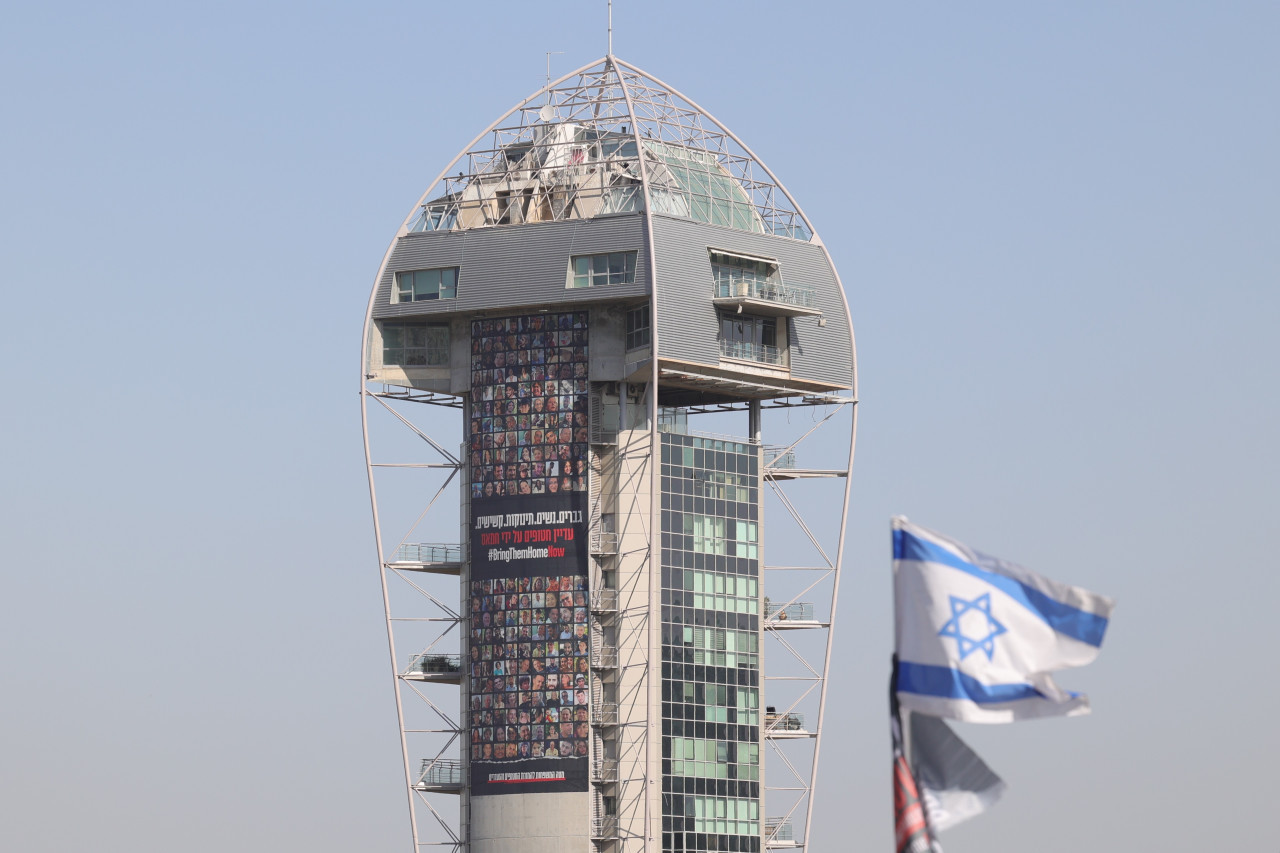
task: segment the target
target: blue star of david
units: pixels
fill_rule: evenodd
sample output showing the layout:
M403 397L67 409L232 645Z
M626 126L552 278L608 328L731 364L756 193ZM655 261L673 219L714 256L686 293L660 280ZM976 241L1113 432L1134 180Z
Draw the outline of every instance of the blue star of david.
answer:
M1007 632L1007 628L992 617L990 597L989 593L984 593L971 601L967 601L954 595L949 596L952 616L942 627L937 636L954 638L957 642L960 659L964 660L969 654L979 650L985 652L989 661L994 657L994 639ZM961 620L971 610L986 616L986 635L978 638L966 636L963 631Z

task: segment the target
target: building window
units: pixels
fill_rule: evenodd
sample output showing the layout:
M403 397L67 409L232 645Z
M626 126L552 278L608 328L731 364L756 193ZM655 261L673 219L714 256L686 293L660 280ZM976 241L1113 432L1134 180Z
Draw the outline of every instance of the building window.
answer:
M400 303L456 298L458 267L397 272L393 302Z
M577 288L634 283L637 253L633 251L579 256L571 257L569 278L567 288Z
M384 324L382 328L383 346L383 366L449 366L450 332L448 325L424 325Z
M740 314L721 314L720 341L721 354L726 357L777 365L785 364L784 354L778 344L777 319L772 317L758 317Z
M646 304L640 307L628 311L626 318L626 349L631 350L650 345L650 305Z
M716 298L743 297L766 298L780 285L777 262L711 251L710 256Z
M683 518L684 534L692 537L692 548L693 552L746 557L752 559L758 558L758 523L753 521L728 519L720 517L685 514Z

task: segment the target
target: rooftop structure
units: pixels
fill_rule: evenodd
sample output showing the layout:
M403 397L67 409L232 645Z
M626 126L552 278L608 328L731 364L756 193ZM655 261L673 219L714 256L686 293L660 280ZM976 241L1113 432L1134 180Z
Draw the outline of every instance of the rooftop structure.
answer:
M847 304L831 259L806 217L769 169L727 128L678 91L611 55L550 84L500 117L447 166L404 221L378 271L366 318L361 383L366 447L414 848L438 845L476 853L742 851L808 846L856 426L853 335Z

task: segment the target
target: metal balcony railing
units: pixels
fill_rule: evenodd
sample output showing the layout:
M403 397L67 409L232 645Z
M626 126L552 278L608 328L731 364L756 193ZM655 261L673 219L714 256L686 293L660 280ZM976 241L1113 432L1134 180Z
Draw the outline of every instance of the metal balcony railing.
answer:
M765 818L765 831L764 831L766 843L773 841L793 843L795 840L793 826L790 818Z
M461 563L463 559L461 545L444 543L415 543L401 545L397 551L393 562L418 563Z
M613 702L596 702L591 705L591 721L593 725L600 726L614 726L618 724L618 720L619 708L617 703Z
M733 280L722 279L714 283L714 299L739 298L753 299L806 308L817 308L816 289L808 286L787 284L776 280L753 278L737 278Z
M618 534L614 532L600 531L592 531L590 538L590 542L591 552L595 554L609 555L618 553L619 539Z
M413 655L409 669L409 674L436 675L446 676L460 674L462 667L461 654L445 654L430 652Z
M598 840L615 839L619 837L618 824L619 824L617 816L597 816L592 818L591 827L592 838Z
M618 761L615 759L601 758L592 762L591 769L591 775L592 781L601 783L616 782L618 779Z
M805 731L803 714L791 712L784 713L766 712L765 719L765 735L776 732L796 732Z
M592 645L590 652L591 666L598 669L603 669L616 668L618 665L618 651L616 646L608 645L600 643L596 643Z
M763 614L766 620L775 622L794 621L800 621L805 622L814 621L814 604L806 602L798 602L787 604L774 603L765 599L763 610Z
M419 777L416 784L418 787L435 788L448 788L461 787L463 783L463 771L462 762L458 760L436 759L423 759Z
M796 458L794 449L790 449L780 446L764 446L764 460L766 467L777 469L796 469Z
M612 613L618 611L618 590L605 588L593 590L591 594L590 603L591 610L602 613Z
M777 366L786 366L787 361L785 351L773 346L741 341L732 341L720 339L720 353L722 357L750 361Z

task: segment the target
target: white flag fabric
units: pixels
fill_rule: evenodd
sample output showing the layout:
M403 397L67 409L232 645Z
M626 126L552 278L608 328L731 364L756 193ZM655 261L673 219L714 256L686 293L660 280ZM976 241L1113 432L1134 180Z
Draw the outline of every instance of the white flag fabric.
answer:
M949 727L945 721L928 715L909 713L911 760L921 798L924 803L930 829L935 833L948 829L989 809L1004 794L1005 784Z
M1043 578L1015 565L987 556L944 536L895 517L893 533L898 671L896 689L903 709L969 722L1002 723L1040 717L1084 714L1090 711L1087 696L1059 689L1050 676L1051 671L1088 664L1097 656L1113 607L1112 599Z

